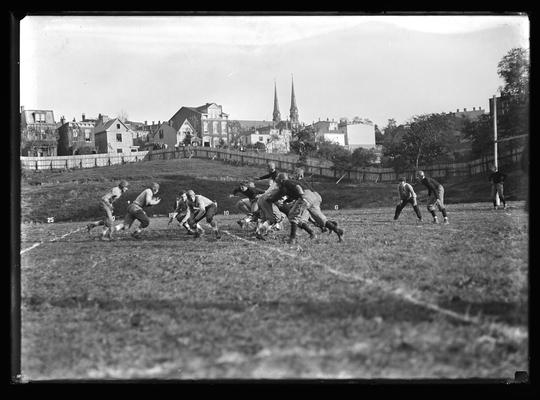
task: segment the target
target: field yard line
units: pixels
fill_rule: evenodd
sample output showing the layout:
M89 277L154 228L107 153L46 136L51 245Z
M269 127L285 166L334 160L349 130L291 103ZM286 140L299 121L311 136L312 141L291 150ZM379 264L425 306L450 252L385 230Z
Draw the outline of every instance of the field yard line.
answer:
M21 255L28 251L29 251L34 248L42 244L44 242L39 242L37 243L36 243L30 247L25 249L20 252Z
M244 242L274 250L282 254L295 258L299 258L315 266L321 267L326 271L330 273L350 280L359 281L369 285L375 286L386 292L395 296L400 297L407 301L417 305L431 310L458 320L464 322L480 325L484 322L478 318L457 313L440 307L434 304L414 298L413 295L404 288L400 288L394 289L390 288L382 282L378 282L371 279L352 274L347 274L320 263L314 260L310 257L300 257L296 254L288 252L273 246L260 246L259 243L242 238L223 229L223 232ZM497 323L491 323L490 328L512 338L521 339L525 338L529 335L519 327L513 327L505 324Z
M20 255L21 255L28 251L32 250L32 249L37 247L42 244L47 243L55 242L60 239L64 238L67 236L77 232L83 229L83 227L82 227L75 230L69 232L57 238L47 241L36 243L30 247L26 249L20 251Z

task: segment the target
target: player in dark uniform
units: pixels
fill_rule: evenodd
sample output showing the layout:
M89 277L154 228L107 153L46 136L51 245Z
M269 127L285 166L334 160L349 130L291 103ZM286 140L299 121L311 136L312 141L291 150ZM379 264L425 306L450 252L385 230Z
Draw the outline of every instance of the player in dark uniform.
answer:
M289 201L294 201L293 205L288 213L288 217L291 227L289 241L292 244L296 243L296 233L298 227L306 231L313 240L316 236L307 223L308 218L310 214L314 217L318 224L326 227L337 234L338 240L342 242L343 230L327 219L320 209L320 204L322 200L319 194L307 188L303 187L301 182L287 179L287 175L283 173L279 173L276 178L279 190L267 199L268 202L274 203L286 196Z
M423 171L418 171L417 177L420 181L428 190L428 203L427 207L428 211L432 214L433 218L433 223L439 223L435 212L436 207L442 214L444 219L444 223L447 224L449 223L444 202L444 187L438 182L435 179L426 177Z
M173 212L173 216L169 220L169 225L176 219L180 224L187 232L188 235L193 235L196 233L189 224L189 221L191 217L191 213L190 208L188 204L187 191L181 191L175 201L175 208Z
M497 210L496 196L498 195L500 200L503 205L503 209L506 209L506 203L503 192L503 186L506 179L506 174L502 173L494 166L491 167L492 172L487 180L492 183L491 190L491 196L493 203L494 209Z
M255 218L258 212L258 207L257 200L260 195L264 193L264 190L258 188L253 185L248 181L242 181L240 185L233 190L232 194L229 195L229 197L233 197L238 194L242 194L246 196L246 198L239 200L236 204L237 209L248 216L237 221L237 222L242 228Z

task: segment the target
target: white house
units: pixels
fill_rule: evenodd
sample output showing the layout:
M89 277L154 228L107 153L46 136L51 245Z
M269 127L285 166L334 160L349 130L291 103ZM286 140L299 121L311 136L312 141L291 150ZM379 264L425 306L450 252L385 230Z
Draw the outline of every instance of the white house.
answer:
M138 150L138 146L133 146L133 138L134 134L119 118L115 118L103 123L102 121L98 121L94 130L95 145L97 149L98 153L104 153L127 154Z
M338 131L345 135L345 144L349 146L350 149L361 147L366 148L376 148L375 135L375 130L374 125L370 123L360 122L343 122L339 124Z

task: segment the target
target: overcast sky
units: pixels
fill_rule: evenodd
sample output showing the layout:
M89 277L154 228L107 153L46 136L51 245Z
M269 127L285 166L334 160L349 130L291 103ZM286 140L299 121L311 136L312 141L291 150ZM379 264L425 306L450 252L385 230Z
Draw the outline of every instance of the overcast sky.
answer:
M513 47L529 47L529 22L526 16L236 16L121 17L115 16L80 17L63 16L29 16L21 21L20 40L20 101L26 109L53 109L57 122L63 114L67 119L96 116L100 113L116 117L122 110L133 121L167 120L182 106L199 106L211 101L220 104L231 119L272 120L274 81L277 85L280 110L283 120L289 116L292 74L300 120L307 123L320 119L361 116L384 126L390 117L401 123L418 114L445 112L480 107L489 110L488 100L503 83L497 75L497 63Z

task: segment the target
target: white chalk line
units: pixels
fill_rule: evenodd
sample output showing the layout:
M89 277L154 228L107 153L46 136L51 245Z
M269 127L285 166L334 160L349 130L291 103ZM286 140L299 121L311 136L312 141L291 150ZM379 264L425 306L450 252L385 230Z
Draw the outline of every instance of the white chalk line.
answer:
M340 277L351 280L361 282L367 285L377 287L387 293L401 298L411 303L428 309L455 319L464 322L480 325L486 323L479 318L462 314L442 308L436 305L416 298L404 288L390 288L382 282L352 274L344 273L328 266L317 262L310 257L302 257L297 254L291 253L270 245L263 247L268 250L273 250L296 259L299 259L312 265L323 268L327 272ZM513 327L506 324L498 323L489 323L489 327L493 330L497 331L511 338L518 339L523 339L528 337L528 333L519 327ZM223 232L244 242L261 247L259 243L242 238L223 229Z
M20 251L20 255L21 255L45 243L47 243L56 242L57 240L65 238L67 236L77 232L85 228L82 227L75 230L69 232L61 236L51 240L47 241L40 242L36 243L30 247Z

